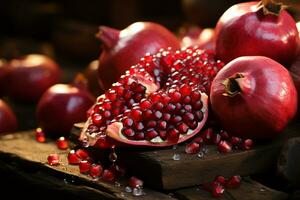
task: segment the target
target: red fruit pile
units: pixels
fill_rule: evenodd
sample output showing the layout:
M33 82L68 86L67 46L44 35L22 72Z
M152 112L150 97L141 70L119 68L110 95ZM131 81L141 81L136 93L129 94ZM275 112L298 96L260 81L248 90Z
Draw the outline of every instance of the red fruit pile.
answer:
M208 112L207 105L207 96L204 92L209 93L211 82L216 74L223 66L223 62L215 60L213 53L196 47L174 52L168 50L161 50L157 54L144 56L138 63L130 68L105 94L100 96L90 112L90 116L81 134L80 139L86 146L96 144L99 138L107 138L103 141L108 141L108 137L118 142L128 144L150 146L168 146L182 142L192 137L201 130L206 121Z

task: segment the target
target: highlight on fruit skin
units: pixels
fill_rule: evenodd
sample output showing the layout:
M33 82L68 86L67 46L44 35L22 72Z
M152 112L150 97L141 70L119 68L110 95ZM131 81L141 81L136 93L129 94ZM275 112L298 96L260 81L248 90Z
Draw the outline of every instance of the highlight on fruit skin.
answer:
M297 110L297 92L292 79L287 69L277 62L269 58L261 56L244 56L236 59L230 62L222 68L213 81L210 96L211 108L224 129L233 135L244 138L261 139L270 139L275 137L282 132L295 115ZM246 149L251 148L252 141L248 141L244 145Z
M0 99L0 135L3 133L13 132L17 130L18 124L17 119L13 111L7 103Z

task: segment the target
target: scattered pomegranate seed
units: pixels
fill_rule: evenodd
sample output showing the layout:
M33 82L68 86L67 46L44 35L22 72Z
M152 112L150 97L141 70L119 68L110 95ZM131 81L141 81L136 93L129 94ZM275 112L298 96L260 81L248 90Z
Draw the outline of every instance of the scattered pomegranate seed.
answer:
M102 178L103 180L109 182L113 182L115 179L115 175L113 171L108 169L106 169L103 171Z
M245 150L249 150L253 148L254 145L253 140L249 139L247 139L243 141L241 145L241 148Z
M218 185L212 188L212 192L211 193L213 197L218 198L222 196L225 190L223 186L222 185Z
M231 136L230 142L233 146L237 146L241 143L242 139L238 137L233 136L232 138Z
M202 144L204 142L202 137L196 137L196 139L195 137L193 141L199 144Z
M89 157L89 155L87 151L83 149L77 149L79 150L75 150L77 151L75 152L78 157L83 160L87 160Z
M97 164L92 164L89 171L89 175L93 178L97 178L101 176L103 169L101 165Z
M37 142L44 143L46 140L45 134L43 130L41 128L37 128L35 131L35 137Z
M204 142L209 144L213 142L212 141L214 135L213 130L212 128L207 128L209 129L204 130L201 135L202 139L203 137Z
M214 180L215 181L224 186L226 184L226 180L224 176L219 176L221 175L217 176L216 176Z
M48 160L48 164L52 166L60 165L59 164L59 155L55 153L51 154L50 154L47 159Z
M89 161L85 160L81 160L79 163L79 167L80 173L83 173L84 174L89 172L91 165L91 163Z
M232 151L232 148L230 144L226 141L220 141L219 145L218 146L218 151L222 153L228 153Z
M199 152L200 150L200 144L195 142L190 142L192 143L187 144L185 148L185 152L188 154L195 154Z
M79 164L80 160L80 159L77 155L75 151L76 150L71 150L68 155L68 163L71 164L75 165Z
M241 182L241 176L237 175L235 175L231 177L226 183L226 187L229 188L236 188L240 186Z
M140 187L144 186L143 185L143 181L134 176L133 176L129 178L129 186L133 188Z
M68 142L65 138L66 137L60 137L56 142L57 147L62 150L64 150L68 148L69 147Z
M224 130L220 130L220 133L219 133L221 136L222 140L225 140L229 138L229 134Z

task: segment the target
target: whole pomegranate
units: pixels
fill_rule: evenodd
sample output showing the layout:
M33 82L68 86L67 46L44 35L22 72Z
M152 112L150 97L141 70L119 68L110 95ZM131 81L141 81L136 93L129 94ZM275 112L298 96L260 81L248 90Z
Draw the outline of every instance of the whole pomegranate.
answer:
M59 82L60 76L60 70L58 65L55 61L48 57L44 55L35 54L32 54L11 60L9 64L8 89L9 96L14 99L26 102L36 102L47 89L51 86Z
M79 139L83 142L84 146L95 146L101 148L107 147L111 144L123 144L141 146L151 146L155 147L168 146L183 142L192 137L200 131L206 122L208 114L208 108L207 95L209 91L211 83L216 74L223 65L221 61L215 59L215 55L210 51L201 49L197 47L191 47L184 50L175 52L168 50L161 50L155 54L147 54L121 76L118 82L114 83L105 93L99 97L89 113L89 117L83 129Z
M212 109L218 119L226 130L233 135L241 137L247 137L261 139L273 138L284 129L290 120L295 116L297 109L297 92L287 69L275 61L269 58L261 56L246 56L235 59L226 65L220 71L212 82L210 97Z
M180 48L179 42L175 36L168 30L164 27L158 24L150 22L137 22L120 31L119 30L103 26L100 27L98 37L102 43L103 49L99 59L100 65L98 70L100 81L101 88L108 89L112 83L116 82L121 75L131 66L135 64L147 53L156 53L159 49L164 48L170 47L175 50Z
M90 62L86 69L85 68L84 74L87 80L88 86L89 89L94 96L97 96L103 93L103 91L100 87L99 83L98 72L99 61L97 60L93 60L95 61Z
M266 56L273 59L287 67L295 59L298 49L298 44L299 40L298 33L294 19L290 16L288 12L282 9L282 5L273 2L269 0L264 0L261 2L256 2L256 1L237 4L228 9L221 17L218 22L216 28L216 51L217 57L225 62L228 62L240 56Z
M17 127L17 120L15 115L11 109L4 101L0 99L0 133L12 132L16 131Z
M0 97L5 95L7 91L8 79L7 81L8 75L8 66L5 60L0 59Z
M87 91L87 89L81 86L77 84L58 84L54 85L45 91L38 103L36 113L37 119L39 126L46 132L47 136L56 137L64 135L64 136L68 135L74 123L85 121L87 116L86 112L93 104L95 100L93 96Z

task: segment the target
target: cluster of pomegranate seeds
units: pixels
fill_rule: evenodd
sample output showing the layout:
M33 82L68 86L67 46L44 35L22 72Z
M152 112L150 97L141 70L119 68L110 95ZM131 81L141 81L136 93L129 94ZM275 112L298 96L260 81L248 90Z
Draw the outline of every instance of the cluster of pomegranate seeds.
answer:
M68 141L64 138L66 137L59 137L61 138L57 139L56 144L59 149L64 150L69 148L69 146Z
M211 193L212 196L216 198L222 197L225 191L225 188L231 188L229 189L237 188L240 186L242 178L238 175L234 175L228 179L222 176L216 176L214 180L211 182L206 183L202 184L203 189Z
M55 153L51 154L50 154L47 159L49 165L54 166L59 165L59 155Z
M36 141L42 143L46 142L46 137L44 131L40 128L36 128L35 133L35 137Z

